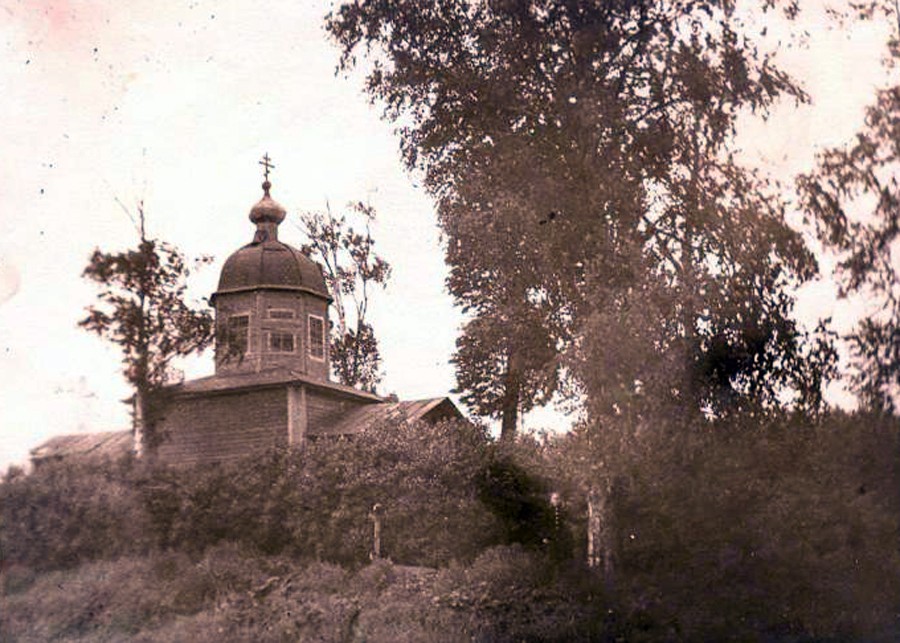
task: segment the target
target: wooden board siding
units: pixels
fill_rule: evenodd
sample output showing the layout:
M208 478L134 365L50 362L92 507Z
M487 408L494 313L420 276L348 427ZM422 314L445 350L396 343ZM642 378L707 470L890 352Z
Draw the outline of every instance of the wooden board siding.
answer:
M330 365L329 347L330 343L329 339L328 304L324 301L311 297L307 297L305 302L304 319L304 331L305 335L303 341L304 350L307 351L306 370L309 376L318 380L322 380L327 381L330 377ZM321 317L324 321L325 344L324 359L319 361L308 356L308 315L315 315Z
M308 358L306 332L306 318L310 297L296 292L258 291L257 315L259 330L260 354L260 368L267 369L282 367L304 374L308 372ZM273 331L290 332L294 338L294 353L279 353L270 351L268 344L268 335ZM290 310L294 316L290 319L272 319L269 315L269 309Z
M435 422L445 419L463 417L451 400L445 397L401 402L388 402L356 392L351 397L345 389L325 389L321 386L300 380L266 379L266 388L218 388L232 382L232 378L203 378L172 388L171 407L162 426L171 436L160 448L160 462L186 464L235 458L256 450L289 443L300 446L308 439L355 434L383 422ZM122 457L133 449L132 431L56 436L31 451L35 467L51 461L81 461Z
M248 349L245 355L229 355L225 344L216 344L216 373L238 373L259 370L260 335L256 324L257 316L257 298L255 292L245 292L223 296L217 301L216 310L216 330L218 342L224 341L224 333L231 315L249 315L248 342Z
M285 387L194 397L177 398L172 401L161 426L168 434L159 449L159 459L166 463L187 464L202 461L220 461L238 458L252 452L287 443L287 392Z
M218 297L216 305L217 325L217 335L222 338L230 315L249 315L248 350L244 355L229 355L224 345L218 347L216 355L216 374L223 375L258 372L266 369L285 368L321 381L329 381L329 366L327 345L324 360L310 358L308 342L308 318L310 314L322 317L325 321L326 339L327 343L328 307L326 302L316 297L296 292L286 292L264 289L255 291L223 294ZM289 332L294 335L295 349L293 353L274 352L269 349L268 336L271 331ZM268 314L270 309L290 310L294 313L293 319L271 319Z
M289 386L287 390L288 415L287 440L288 444L292 446L302 446L306 440L308 429L308 420L307 393L306 386L301 385L299 386Z

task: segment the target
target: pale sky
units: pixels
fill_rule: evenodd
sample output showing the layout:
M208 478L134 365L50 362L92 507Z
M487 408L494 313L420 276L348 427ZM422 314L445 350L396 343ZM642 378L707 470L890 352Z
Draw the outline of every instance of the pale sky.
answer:
M289 210L280 238L299 246L300 239L289 218L299 211L364 199L376 207L380 218L373 230L378 249L395 269L387 292L377 293L370 316L382 345L386 377L380 390L408 399L445 395L455 384L449 360L461 319L443 285L446 274L432 203L400 164L397 138L361 92L361 79L334 75L338 54L321 27L330 2L102 1L0 0L0 131L4 147L0 167L0 467L27 459L29 449L56 434L121 429L129 427L118 348L75 326L97 291L79 276L94 246L116 251L135 244L135 229L116 199L132 209L143 198L151 234L176 244L188 255L213 254L217 261L191 278L195 297L212 293L224 258L253 237L248 210L261 197L259 158L268 151L274 162L272 196ZM783 106L767 123L747 122L741 140L748 158L763 162L782 179L811 165L815 143L833 145L847 140L860 125L864 108L885 78L878 65L889 24L863 24L848 34L824 30L820 16L808 15L809 48L784 50L780 56L805 82L816 103L811 107ZM836 312L839 323L849 323L827 279L804 292L801 307L806 317ZM213 373L212 358L209 354L182 365L189 378ZM533 427L566 423L550 411L530 415L525 425Z

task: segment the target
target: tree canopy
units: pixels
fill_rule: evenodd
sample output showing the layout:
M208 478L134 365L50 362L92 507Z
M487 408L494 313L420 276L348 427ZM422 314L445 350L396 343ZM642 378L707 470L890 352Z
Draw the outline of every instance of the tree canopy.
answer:
M892 412L897 411L897 387L900 382L900 274L897 263L897 242L900 237L900 185L896 176L900 168L900 88L895 86L878 92L876 102L866 110L865 125L851 144L826 150L819 155L817 167L797 180L804 210L812 219L825 246L838 254L837 274L841 296L862 295L869 300L871 309L848 335L852 354L854 388L865 406L876 410Z
M334 299L334 309L338 322L332 326L330 344L330 359L332 369L341 383L374 392L381 379L381 359L377 338L367 316L372 289L377 286L384 288L390 276L391 269L389 263L374 252L374 241L370 232L370 224L377 214L371 206L358 202L349 205L349 212L337 218L329 208L324 212L305 212L300 215L298 227L307 239L302 252L322 263L324 269L323 274ZM356 230L346 214L354 215L362 221L363 231Z
M649 399L692 415L703 412L720 415L740 405L775 409L790 389L799 408L814 408L821 403L821 385L834 360L825 335L809 339L792 319L791 286L816 274L816 262L798 234L784 223L784 206L765 177L738 165L732 153L738 115L748 111L764 114L778 99L807 100L803 89L754 44L755 25L745 25L731 1L713 0L698 2L467 2L354 1L345 3L328 18L328 28L341 48L344 69L360 64L356 54L366 51L367 91L398 127L404 159L436 199L450 266L449 291L473 316L460 341L456 360L460 385L477 411L495 413L511 384L526 406L546 399L556 388L560 372L583 388L593 418L613 417L632 401L646 410ZM760 2L762 15L780 5L789 18L796 13L795 2ZM539 349L516 358L520 345Z
M92 254L82 275L99 286L98 303L87 307L87 315L78 325L119 346L123 356L123 371L127 380L136 390L136 407L141 423L143 445L153 449L163 438L155 432L150 397L152 393L173 379L172 362L175 358L204 350L214 339L213 317L208 308L195 308L186 300L186 282L190 269L184 255L172 244L156 239L148 238L145 232L143 205L139 205L140 239L135 248L120 252L105 252L97 248ZM198 265L208 264L213 259L204 255L197 260Z

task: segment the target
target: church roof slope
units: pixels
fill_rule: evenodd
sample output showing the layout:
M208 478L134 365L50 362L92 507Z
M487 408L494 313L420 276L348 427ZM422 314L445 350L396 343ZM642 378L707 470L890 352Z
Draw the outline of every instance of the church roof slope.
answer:
M275 368L257 372L241 373L225 375L214 375L187 381L166 387L168 393L179 395L204 394L250 388L259 388L289 384L305 384L314 388L324 389L337 394L369 402L385 402L383 397L351 387L310 377L287 368Z
M57 460L67 457L75 456L80 460L89 460L109 458L113 459L123 456L133 449L133 436L131 430L64 435L54 437L30 451L32 460L35 464L52 460Z
M310 432L311 437L350 435L362 432L382 422L414 422L419 421L436 422L447 419L463 419L462 415L449 397L439 397L410 401L388 402L363 406L353 409L329 426Z

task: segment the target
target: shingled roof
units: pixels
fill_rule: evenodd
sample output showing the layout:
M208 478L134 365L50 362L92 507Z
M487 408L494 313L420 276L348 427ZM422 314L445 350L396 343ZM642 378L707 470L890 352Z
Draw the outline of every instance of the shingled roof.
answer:
M133 436L130 430L119 431L61 435L53 438L31 450L31 457L34 464L74 457L80 460L89 460L116 459L130 452L133 448Z
M463 418L462 414L448 397L440 397L410 401L389 402L362 406L351 410L336 422L315 432L310 433L311 437L350 435L362 432L371 427L383 422L414 422L418 421L435 422L447 419Z

